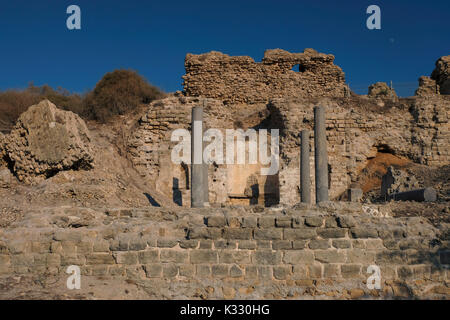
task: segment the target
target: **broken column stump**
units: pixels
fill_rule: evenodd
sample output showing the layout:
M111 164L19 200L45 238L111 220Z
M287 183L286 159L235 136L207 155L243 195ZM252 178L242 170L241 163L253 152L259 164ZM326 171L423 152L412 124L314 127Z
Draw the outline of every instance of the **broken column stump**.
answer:
M435 202L437 198L437 196L436 192L433 188L429 188L421 189L402 192L393 194L389 196L389 198L398 201L408 201L429 202Z

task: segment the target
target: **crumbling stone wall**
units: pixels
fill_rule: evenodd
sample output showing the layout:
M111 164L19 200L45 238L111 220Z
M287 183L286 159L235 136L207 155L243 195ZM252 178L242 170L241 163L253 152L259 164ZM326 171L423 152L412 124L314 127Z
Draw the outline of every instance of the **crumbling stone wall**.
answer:
M426 76L421 76L419 79L419 88L416 90L415 95L418 96L424 96L422 97L433 96L439 94L439 86L436 82L436 81Z
M170 197L179 192L178 199L174 202L184 206L190 206L190 165L185 164L179 165L172 162L171 153L174 147L179 142L171 142L171 135L175 129L185 129L190 130L191 122L191 112L193 107L205 104L204 117L205 124L211 128L233 128L233 120L221 101L210 99L187 98L183 96L176 96L152 103L149 107L148 111L139 121L136 128L128 140L129 156L134 165L143 177L154 182L156 189ZM209 166L210 203L227 203L227 170L225 165L219 166Z
M450 101L437 98L435 99L418 99L413 101L410 107L405 109L393 108L383 113L357 108L348 108L346 103L332 100L314 101L303 99L275 99L269 105L272 116L273 126L282 128L280 147L281 159L280 178L280 202L291 204L299 202L300 166L299 152L300 144L299 132L303 129L311 129L311 171L312 190L314 190L314 176L313 109L318 103L326 106L326 119L328 148L330 197L335 198L342 194L352 182L355 182L358 175L367 164L367 160L375 157L379 149L387 150L396 155L411 159L416 162L432 166L441 166L450 163L450 136Z
M381 195L386 197L392 194L420 188L420 184L414 176L409 175L405 172L401 170L394 169L392 166L387 169L387 172L382 178Z
M394 89L390 88L385 82L377 82L377 83L370 85L368 89L368 97L374 98L377 99L388 99L392 101L398 101L398 98L396 93Z
M341 68L333 64L334 55L319 53L312 49L305 49L303 53L292 53L279 49L265 51L264 57L260 63L255 62L252 58L245 56L232 57L215 51L199 55L188 54L185 59L184 92L187 96L206 97L222 100L225 104L242 103L251 104L268 102L271 98L292 97L321 97L326 96L343 97L350 93L345 82L345 76ZM299 65L296 71L292 70L295 65Z
M321 207L277 210L258 207L254 210L238 208L204 209L169 211L159 208L135 209L130 208L114 209L58 208L41 209L46 215L37 222L31 223L33 216L39 216L38 209L24 215L29 219L1 232L0 237L0 275L49 274L68 276L64 273L69 265L79 265L83 276L101 276L105 279L131 279L145 288L150 297L178 299L195 298L219 299L330 298L426 298L447 299L450 293L448 285L449 248L448 225L444 224L438 230L422 218L387 218L388 207L370 206L372 212L380 212L380 217L365 213L359 204L324 203ZM368 265L377 265L381 271L381 290L367 289ZM61 217L86 216L86 210L96 219L71 222Z
M436 61L436 67L432 73L431 78L436 81L436 82L439 86L441 95L442 94L446 94L446 95L450 94L450 56L443 56Z
M434 98L412 100L409 105L398 105L381 113L377 109L371 110L357 105L371 102L329 99L321 101L326 107L328 151L330 170L330 197L335 198L341 195L357 178L362 169L366 167L368 160L375 157L379 150L385 151L431 166L449 165L450 101L438 96ZM205 123L208 127L222 130L235 128L237 124L256 128L260 127L280 129L280 154L281 158L279 175L267 177L256 176L261 196L259 200L263 201L263 191L278 193L281 203L294 204L300 200L299 193L300 172L299 163L300 143L299 132L303 129L313 129L313 108L320 101L308 99L274 99L268 105L248 106L245 117L237 112L247 107L240 105L231 105L227 107L220 101L213 99L205 99ZM140 120L129 139L129 155L134 165L143 176L156 183L157 189L171 197L174 191L172 182L176 180L183 199L182 205L189 205L190 198L189 181L189 166L174 165L170 157L172 149L176 143L170 141L171 133L178 128L189 129L192 106L203 105L203 99L191 97L178 96L167 98L151 104L147 112ZM210 166L209 173L210 199L212 204L221 204L229 202L235 186L242 189L239 193L244 196L246 185L245 181L255 170L248 167L234 170L231 165ZM314 191L314 151L312 131L311 144L311 172ZM248 197L243 197L245 201L249 204Z
M204 125L208 128L218 129L222 132L224 140L223 150L225 156L225 143L226 129L243 128L244 132L247 128L257 127L265 119L267 111L265 105L253 106L249 108L234 106L225 107L222 102L214 99L189 97L178 95L151 103L147 113L143 115L128 138L128 155L134 166L143 177L154 183L158 190L171 198L178 193L176 203L186 206L190 206L190 165L182 165L174 164L171 159L171 154L174 147L178 142L171 142L171 135L175 129L185 129L190 130L191 122L191 111L194 106L204 106ZM257 203L274 204L279 202L278 180L277 175L271 176L260 176L261 163L240 165L214 164L209 166L209 195L210 203L219 205L226 203L244 204Z
M158 189L170 197L173 192L173 185L180 189L183 205L188 205L190 198L188 166L174 166L170 159L170 153L175 143L170 142L170 135L175 128L189 129L192 106L205 106L205 123L207 127L221 130L244 127L253 128L280 129L281 166L279 174L267 178L255 175L257 168L218 165L209 167L210 200L211 204L221 204L229 202L231 193L235 194L235 201L243 204L248 202L248 183L257 183L258 189L274 193L272 204L278 202L293 204L299 202L299 156L300 140L298 134L303 129L313 129L313 107L321 102L326 107L328 148L330 176L330 197L335 199L346 191L377 152L388 152L428 166L440 166L449 164L450 102L447 97L432 92L434 80L424 78L418 90L418 97L407 100L397 98L394 91L384 84L373 85L369 96L349 97L342 70L333 64L334 57L308 49L301 53L291 53L279 49L266 51L263 61L258 64L248 57L232 57L216 52L199 55L187 55L184 95L179 93L174 96L150 104L147 112L138 123L129 140L130 157L142 175L155 182ZM314 153L312 149L310 171L313 177ZM298 72L290 69L296 64L300 65Z

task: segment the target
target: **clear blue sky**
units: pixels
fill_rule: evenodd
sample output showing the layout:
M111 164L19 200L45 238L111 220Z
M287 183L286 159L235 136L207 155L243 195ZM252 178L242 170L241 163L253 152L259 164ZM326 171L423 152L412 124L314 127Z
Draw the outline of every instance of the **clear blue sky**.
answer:
M273 1L257 0L198 1L80 0L42 0L36 1L0 0L0 89L23 88L32 80L37 85L48 84L54 87L61 86L72 91L82 92L93 87L106 72L119 68L135 69L152 83L167 91L181 90L184 71L184 58L187 53L202 53L215 50L232 55L248 55L260 62L265 49L280 48L294 52L302 52L304 48L313 48L321 52L334 54L338 65L343 68L348 83L359 93L367 93L367 85L379 81L393 81L400 96L413 95L419 75L430 75L437 57L450 54L449 0L424 1L406 0L372 1L359 0ZM66 8L71 4L79 5L82 13L82 30L70 32L66 27ZM366 25L366 7L374 3L381 7L382 30L367 30Z

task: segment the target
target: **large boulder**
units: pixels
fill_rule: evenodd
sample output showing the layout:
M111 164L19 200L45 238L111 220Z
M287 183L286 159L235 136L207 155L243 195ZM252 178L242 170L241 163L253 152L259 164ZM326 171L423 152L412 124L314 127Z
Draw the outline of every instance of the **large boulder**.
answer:
M438 59L436 63L436 67L432 73L431 75L431 79L435 80L438 85L439 85L440 89L440 93L446 95L450 94L450 55L446 56L444 56Z
M61 110L48 100L45 100L31 107L20 116L13 130L4 139L4 148L5 158L19 180L31 184L52 176L60 171L74 169L91 169L93 162L93 154L89 132L83 120L77 115L71 112Z
M3 167L0 167L0 188L7 188L9 187L11 183L13 178L10 172L7 168Z

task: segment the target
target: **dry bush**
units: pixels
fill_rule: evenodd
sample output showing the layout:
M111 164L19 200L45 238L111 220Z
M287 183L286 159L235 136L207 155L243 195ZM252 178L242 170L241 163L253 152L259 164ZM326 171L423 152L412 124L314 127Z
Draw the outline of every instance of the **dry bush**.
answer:
M60 108L80 114L82 114L84 106L83 97L77 94L70 94L67 90L60 88L56 90L47 85L44 85L40 87L30 84L25 90L8 90L0 93L0 131L8 131L13 127L19 116L29 108L29 107L38 103L44 99L48 99Z
M2 131L11 129L10 128L14 125L20 114L27 110L28 107L34 104L39 101L38 97L26 91L8 90L0 93L0 128Z
M122 115L137 108L142 104L147 104L154 100L162 97L163 93L157 88L149 84L147 81L134 71L128 70L116 70L106 74L97 84L94 90L86 96L84 113L83 116L89 119L93 119L103 122L107 121L111 116L118 115Z
M94 90L83 95L71 93L65 89L59 87L56 90L47 85L39 86L35 86L31 83L25 90L8 90L0 93L0 131L8 132L13 127L19 116L31 106L36 104L44 99L48 99L59 108L76 113L85 119L89 119L104 122L114 115L121 115L136 108L142 104L146 104L156 99L161 98L164 94L157 88L151 85L143 78L134 71L124 70L117 70L108 73L99 81Z

